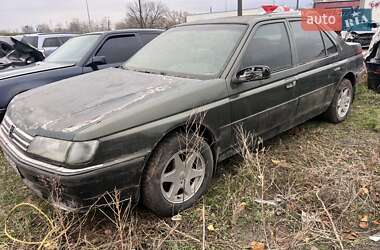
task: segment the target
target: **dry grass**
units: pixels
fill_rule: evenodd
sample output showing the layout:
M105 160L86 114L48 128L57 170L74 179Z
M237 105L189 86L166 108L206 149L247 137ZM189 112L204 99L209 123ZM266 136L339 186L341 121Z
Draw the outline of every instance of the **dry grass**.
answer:
M121 207L118 192L108 195L110 206L84 215L78 215L52 210L46 203L31 195L14 174L6 168L4 160L0 157L0 249L30 249L30 246L15 243L7 239L1 231L7 214L18 203L26 201L37 205L43 209L53 221L55 230L44 246L45 249L200 249L239 249L248 248L253 241L264 243L269 249L354 249L379 249L380 245L368 240L368 236L380 230L380 136L378 128L380 116L379 112L380 96L361 88L350 119L341 125L332 125L318 119L309 122L277 137L261 146L259 151L252 151L248 134L241 133L241 148L242 156L237 156L221 164L210 190L197 206L181 214L181 220L161 219L140 207L131 211L128 206ZM17 212L12 218L11 224L13 233L26 240L41 240L50 229L42 218L27 208Z

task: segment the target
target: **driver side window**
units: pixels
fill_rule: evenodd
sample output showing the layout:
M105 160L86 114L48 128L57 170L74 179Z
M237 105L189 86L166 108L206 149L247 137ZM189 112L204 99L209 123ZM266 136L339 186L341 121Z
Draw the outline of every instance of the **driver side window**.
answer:
M140 43L136 36L131 34L126 36L120 36L109 38L104 44L101 49L97 52L96 56L105 56L106 60L108 64L121 63L125 61L131 57L137 50L141 48Z
M248 46L242 61L241 69L252 66L258 65L262 65L269 66L273 72L282 70L288 68L292 66L292 57L290 43L288 33L284 23L274 23L272 24L266 24L259 27L256 31L254 35L249 42Z

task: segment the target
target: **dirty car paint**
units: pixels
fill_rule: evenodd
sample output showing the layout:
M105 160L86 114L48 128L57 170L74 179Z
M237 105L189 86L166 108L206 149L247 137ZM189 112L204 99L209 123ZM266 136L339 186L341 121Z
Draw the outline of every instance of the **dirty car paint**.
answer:
M117 68L108 69L65 80L27 92L18 96L11 102L8 116L21 129L33 136L37 135L69 140L89 140L111 134L159 119L164 113L169 115L178 113L187 110L191 107L196 107L226 97L224 80L212 80L206 81L149 74L136 72ZM97 130L96 136L91 130ZM82 93L79 99L77 93ZM192 91L194 95L189 95Z

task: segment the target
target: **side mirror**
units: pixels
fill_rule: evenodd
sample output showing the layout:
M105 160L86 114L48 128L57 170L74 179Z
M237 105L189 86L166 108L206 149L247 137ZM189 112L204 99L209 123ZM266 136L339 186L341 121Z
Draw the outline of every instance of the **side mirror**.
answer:
M95 56L91 58L90 61L87 65L87 66L94 67L101 65L103 65L107 64L106 59L106 57L104 56Z
M378 28L378 24L376 23L371 23L371 28Z
M262 65L257 65L259 66L253 66L245 68L241 70L237 73L235 82L238 83L242 83L246 82L262 80L270 78L271 74L271 70L270 67Z

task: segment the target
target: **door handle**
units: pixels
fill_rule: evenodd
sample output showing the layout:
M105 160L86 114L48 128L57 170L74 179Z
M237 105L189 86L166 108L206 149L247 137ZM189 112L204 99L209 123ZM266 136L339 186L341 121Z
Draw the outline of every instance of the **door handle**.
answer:
M292 82L287 84L286 87L288 89L294 88L295 87L297 82L295 81Z

